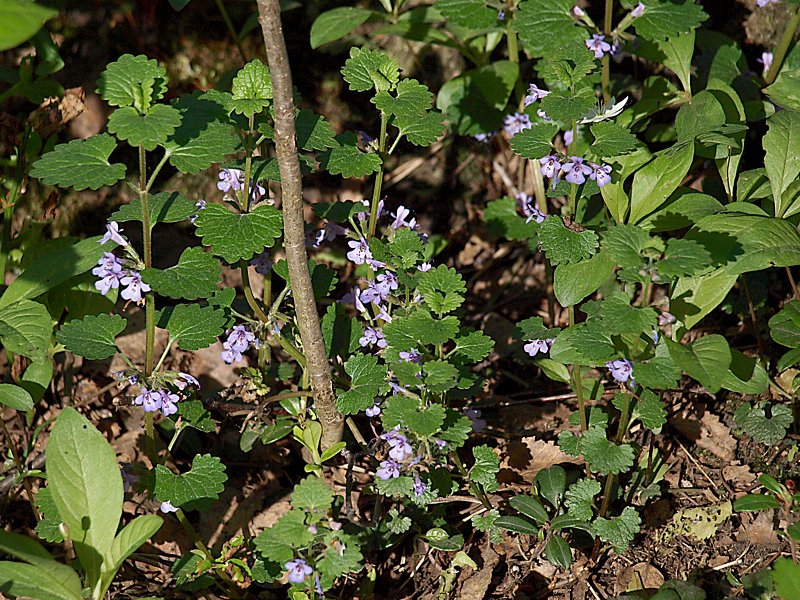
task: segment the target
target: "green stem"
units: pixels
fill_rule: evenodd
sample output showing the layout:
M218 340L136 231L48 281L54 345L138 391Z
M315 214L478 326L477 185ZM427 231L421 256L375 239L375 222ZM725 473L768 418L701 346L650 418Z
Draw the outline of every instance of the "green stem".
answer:
M163 364L168 354L172 344L173 344L174 340L170 338L159 360L154 369L154 371L158 372Z
M0 289L4 286L7 261L11 247L11 234L14 210L20 188L25 177L24 166L25 168L25 159L30 132L30 126L26 124L17 153L15 168L14 183L4 210L3 223L3 234L0 240Z
M800 7L798 7L788 23L774 52L772 64L765 78L766 85L772 84L777 76L789 47L793 39L795 31L800 23Z
M483 491L474 482L470 481L468 473L456 451L451 451L449 454L456 465L459 472L468 484L472 492L481 502L486 509L490 510L493 508L491 503Z
M296 348L283 336L279 336L279 342L282 348L295 359L302 368L305 369L307 365L307 361L304 355Z
M152 187L158 174L163 167L165 165L171 154L166 152L159 161L147 182L145 190L148 192Z
M249 277L248 264L243 258L239 263L241 274L244 293L248 304L253 310L256 315L261 322L265 323L269 322L269 318L262 308L256 300L253 294Z
M573 365L572 374L573 385L578 401L581 429L584 432L588 430L588 416L585 407L585 402L581 371L580 365ZM573 305L568 307L569 327L575 326L575 307Z
M151 228L148 198L146 164L146 155L144 146L139 146L139 187L142 210L144 262L146 268L152 267L152 251ZM145 347L145 379L149 378L152 374L154 369L155 316L155 293L151 291L145 295L145 326L146 330ZM152 412L146 412L145 417L146 447L148 455L154 467L157 463L157 457L155 447L154 416Z
M224 22L238 50L243 63L247 63L247 58L242 45L238 34L233 24L222 0L215 0Z
M381 120L378 152L381 159L381 164L379 170L376 174L371 206L369 225L367 235L367 241L368 243L375 234L378 217L378 208L383 180L388 118L385 112L381 111Z
M512 19L506 19L506 30L505 34L507 39L507 44L509 60L513 63L519 65L519 54L518 41L516 33L512 27ZM522 103L525 94L525 90L520 77L518 76L515 82L515 91L518 103Z
M610 58L609 54L605 54L602 59L602 88L604 101L607 102L611 99L610 82ZM604 30L603 30L609 44L612 43L609 37L612 33L613 0L605 0Z
M578 185L572 183L570 187L570 192L568 205L567 210L567 216L572 219L576 215L577 207L577 193Z

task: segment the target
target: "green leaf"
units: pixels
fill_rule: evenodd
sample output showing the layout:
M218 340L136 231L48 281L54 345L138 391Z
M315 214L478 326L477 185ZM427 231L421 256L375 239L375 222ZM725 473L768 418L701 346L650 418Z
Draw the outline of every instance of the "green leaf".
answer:
M178 405L178 414L182 417L184 424L194 428L205 433L212 433L216 428L217 422L211 417L211 413L208 411L200 400L187 400L183 399Z
M510 144L515 153L527 159L536 161L548 155L552 150L552 139L558 131L558 126L553 123L541 123L515 134L511 139Z
M11 305L5 306L0 313L0 341L7 350L30 358L36 358L41 356L49 349L52 331L52 319L46 308L41 304L28 300L22 300Z
M4 405L18 411L24 411L32 410L34 405L33 400L29 392L20 386L12 384L0 384L0 405Z
M642 16L634 20L633 26L637 34L647 40L656 41L674 37L688 32L700 26L708 17L701 7L692 0L644 0L645 10Z
M351 385L348 391L338 390L336 400L337 408L346 414L354 414L365 410L373 405L376 396L387 392L389 388L386 379L387 369L385 365L379 364L377 356L358 353L350 358L345 365L345 372L351 377Z
M60 530L61 519L51 491L48 487L42 487L36 494L35 499L36 507L43 517L37 523L35 530L38 537L52 543L59 543L63 541L63 537Z
M712 262L711 253L702 245L696 241L676 238L670 238L667 242L664 259L655 262L655 267L663 277L672 278L696 275L708 269Z
M250 117L259 113L270 104L272 97L272 84L269 69L258 59L254 59L246 64L236 75L232 83L232 99L228 106L232 112Z
M417 146L427 146L431 144L444 134L444 115L437 111L431 111L426 113L410 116L399 116L394 124L398 127L401 135L404 135L409 142Z
M545 555L549 562L563 569L569 569L572 563L572 556L570 547L566 540L559 535L551 535L551 536L545 548Z
M207 92L203 94L185 95L171 102L172 106L180 112L182 120L180 125L168 139L164 146L169 156L169 162L183 174L194 173L207 169L214 163L221 163L241 145L234 128L228 121L228 109L218 98Z
M290 501L293 508L301 511L310 512L326 512L330 509L333 502L334 496L332 491L322 478L314 476L309 476L304 479L295 486Z
M73 320L65 324L56 334L56 339L71 352L92 360L103 360L113 355L118 351L115 339L126 327L127 321L119 315L98 314L100 315L89 315L79 320Z
M436 9L453 24L462 27L474 30L478 30L490 28L496 26L498 22L498 15L497 11L486 6L485 0L438 0L436 4Z
M638 269L645 263L641 253L651 245L654 240L643 228L633 225L622 224L611 227L606 232L602 242L602 246L616 264L627 269Z
M469 473L469 480L479 484L487 491L492 492L498 488L496 477L500 467L500 460L498 455L493 449L486 445L473 447L472 451L475 461Z
M383 330L388 346L385 352L386 360L395 361L399 359L398 352L407 351L411 348L432 344L442 344L455 337L459 328L459 320L454 317L447 317L443 319L435 319L427 312L423 310L415 310L403 318L394 318L392 322L385 325Z
M395 508L389 510L388 517L389 515L389 520L387 524L388 529L394 534L397 535L404 533L410 529L411 525L411 519L406 516L401 516Z
M409 498L413 493L414 480L410 477L401 475L402 476L385 480L376 478L375 483L377 491L380 495L397 498Z
M364 152L359 149L354 135L349 133L337 137L337 146L322 153L317 156L321 168L333 175L340 175L345 178L358 178L366 176L378 171L382 163L380 156L375 153Z
M347 316L344 306L340 303L331 303L322 319L321 326L326 348L326 352L329 357L339 356L345 359L360 347L359 340L363 333L363 327L358 321Z
M256 538L254 542L257 551L265 558L280 563L281 566L294 557L293 548L307 546L313 539L313 534L309 531L308 526L305 522L305 512L298 510L290 510L283 514L273 526L262 531Z
M593 525L593 529L596 535L603 541L610 544L617 554L625 552L640 529L641 520L636 510L632 506L625 507L621 515L612 519L598 518Z
M723 211L723 207L716 199L709 195L695 192L688 188L679 187L656 212L648 216L639 224L643 227L649 229L651 233L663 231L672 231L689 227L704 217Z
M212 246L215 255L220 256L228 263L236 263L240 260L248 260L265 249L273 246L282 233L282 218L280 212L272 206L261 204L250 212L237 214L220 204L210 204L199 213L195 222L198 235L202 237L204 246Z
M46 448L46 457L48 485L59 514L69 530L69 536L74 542L76 551L89 581L98 581L102 559L111 549L122 511L123 495L123 484L115 451L100 432L84 417L73 408L65 408L58 416Z
M615 264L607 252L601 251L590 259L571 264L561 264L556 267L554 274L553 290L559 303L568 307L578 303L601 287L613 275Z
M113 136L103 133L84 140L74 140L68 143L58 145L33 164L29 174L47 184L62 187L72 187L77 190L91 189L96 190L103 186L109 186L124 178L126 169L124 164L120 163L111 164L108 159L117 146Z
M415 398L404 396L394 396L387 399L382 417L383 428L387 431L399 425L403 428L411 430L421 437L427 437L437 432L443 425L445 418L445 410L443 406L435 403L424 407L420 406L420 402Z
M454 269L443 265L439 266L421 274L417 288L425 301L432 310L439 315L453 311L463 303L466 289L463 277Z
M769 97L772 102L785 109L800 110L800 69L796 68L792 69L788 69L785 64L781 69L775 81L763 90Z
M792 348L800 347L800 300L793 299L789 302L776 314L769 321L770 334L773 340L782 345Z
M716 393L721 388L723 375L729 368L731 361L731 352L727 340L720 335L713 334L698 339L686 346L677 343L665 338L671 356L677 366L699 382L711 392Z
M487 226L492 237L504 237L510 240L527 240L535 236L538 228L536 221L526 222L525 218L519 215L517 211L517 202L508 196L490 202L485 206L483 219Z
M115 538L106 560L108 564L104 563L103 570L113 578L125 560L160 529L163 523L162 517L155 515L140 515L124 527Z
M544 524L548 522L550 518L548 512L540 501L528 495L518 495L511 498L509 501L510 506L523 515L532 519L540 524Z
M577 481L571 485L565 496L565 501L568 508L568 513L572 516L583 521L588 521L592 519L593 515L593 503L594 497L600 493L602 485L596 480L585 478Z
M735 422L750 436L757 442L769 445L775 445L784 439L788 429L794 421L793 411L790 406L779 404L760 404L753 408L749 403L745 403L735 411ZM770 409L770 417L766 413L766 408Z
M678 77L684 90L691 94L691 84L692 58L694 54L695 44L695 30L686 33L675 36L669 36L668 39L656 41L656 45L664 56L662 62L665 66L673 71Z
M451 448L457 448L463 445L467 440L472 430L472 422L468 417L453 409L446 409L444 421L441 426L441 431L437 435L438 438L451 444Z
M626 471L634 464L634 452L632 447L626 443L618 445L608 440L604 429L593 427L584 433L580 440L580 448L592 470L605 475L612 473L618 474Z
M182 221L187 219L197 211L195 204L178 192L162 192L151 195L148 199L148 206L151 230L157 223L173 223ZM113 213L109 220L121 222L130 221L142 221L142 210L141 199L137 198L122 206Z
M40 30L44 22L57 15L58 11L51 8L38 5L32 2L21 0L1 0L0 5L0 52L13 48L29 39Z
M397 84L393 95L387 90L380 91L370 100L377 108L388 115L395 115L399 117L418 117L430 109L433 103L433 95L426 86L413 79L404 79Z
M443 393L451 389L457 385L457 379L459 372L457 368L448 362L443 360L434 360L426 362L423 366L423 369L425 386L432 392L437 393Z
M375 12L357 7L340 7L321 13L313 22L310 33L310 48L315 49L323 45L337 40L347 35L369 19Z
M396 62L389 57L385 52L363 48L351 47L350 52L350 57L346 60L345 65L342 69L342 75L352 91L367 91L374 88L378 92L394 88L399 83L399 68Z
M539 240L548 259L553 265L576 263L589 258L595 254L599 244L597 235L592 230L575 231L566 227L559 216L549 216L539 225Z
M308 264L311 277L314 296L318 302L328 297L335 287L338 280L336 277L336 272L325 264L317 263L313 260L309 260ZM289 277L288 264L284 258L272 265L274 272L284 279L291 285L291 281Z
M621 296L615 295L609 297L604 300L587 302L582 306L582 310L592 319L599 319L603 330L610 335L624 334L636 334L645 333L650 334L657 325L657 313L651 308L636 308L631 306L628 300Z
M225 472L225 466L221 463L220 459L209 454L198 454L193 458L191 470L185 473L177 475L161 464L156 467L154 495L161 501L170 501L175 508L200 499L217 499L219 494L224 490L224 483L228 478Z
M800 154L796 151L800 144L800 111L784 110L772 116L768 122L769 126L766 134L763 139L763 144L766 154L764 163L771 187L775 208L775 215L780 218L789 206L782 202L783 193L800 174Z
M636 402L633 412L634 418L638 418L647 429L657 434L661 432L661 429L666 422L667 418L667 412L663 402L656 394L649 390L645 389L640 396L640 400ZM638 381L638 370L637 372L637 383ZM639 366L637 363L637 370Z
M704 90L693 96L691 100L682 106L679 110L675 120L675 126L679 142L691 141L705 134L720 129L726 122L726 115L721 103L713 93Z
M360 546L357 538L339 531L335 533L336 543L329 543L315 566L319 570L321 587L326 590L333 586L337 579L348 573L356 573L362 569L364 560L360 550Z
M227 319L223 310L214 308L210 306L201 306L197 304L180 304L173 307L167 307L156 314L156 325L160 328L168 330L170 337L180 348L190 351L194 351L206 348L215 342L223 332Z
M694 143L681 143L674 146L661 153L654 160L635 173L631 192L631 205L629 219L629 223L637 223L649 214L657 210L679 186L691 166L694 156Z
M556 338L562 330L558 328L545 328L542 317L531 317L518 323L515 329L515 338L521 339L526 341L533 340L543 340Z
M773 569L773 578L775 585L775 593L783 600L789 600L800 597L800 565L787 558L779 558L775 563Z
M424 253L425 249L424 245L417 232L410 229L400 229L396 234L393 240L389 243L388 248L391 255L397 258L396 265L402 269L409 269L415 266L420 260Z
M615 357L614 345L608 333L604 331L602 325L595 321L576 325L563 330L558 336L550 352L551 359L566 364L572 363L591 366L604 363Z
M766 371L756 358L745 355L737 350L732 349L731 354L732 358L729 370L724 374L722 382L722 387L739 393L755 395L765 393L769 386L769 377Z
M612 121L604 121L592 125L590 129L594 137L594 141L591 146L591 151L600 158L607 158L614 157L630 153L639 145L637 138L629 130L618 125Z
M736 512L751 512L772 509L780 508L781 504L775 496L762 494L749 494L737 499L734 503L733 507Z
M495 526L499 527L506 530L525 535L538 535L540 528L527 520L516 516L504 515L495 520Z
M549 117L562 123L569 124L579 120L592 110L595 104L595 96L592 88L583 87L578 89L574 93L567 91L554 91L541 100L542 108Z
M116 136L120 140L126 141L133 147L143 146L148 152L165 143L168 138L181 123L181 115L174 107L162 104L155 104L144 114L140 114L134 107L126 107L115 110L108 120L108 131Z
M496 130L502 126L507 103L519 75L519 65L509 60L499 60L479 68L469 70L444 84L437 95L436 106L445 113L451 130L461 135L469 135Z
M566 488L566 473L563 468L557 466L553 466L538 472L535 478L535 482L538 486L540 495L547 499L554 508L558 508L560 504Z
M338 146L331 123L326 120L322 115L319 115L308 109L301 109L296 116L296 129L297 143L298 147L308 151L317 150L324 150Z
M100 95L109 105L117 107L132 107L141 113L146 112L153 102L160 100L166 93L168 80L165 69L159 65L155 59L149 59L143 55L134 56L126 54L109 64L99 78L97 91Z
M221 273L221 265L210 253L206 253L202 247L193 247L185 249L180 257L177 265L164 269L149 268L142 271L142 278L144 282L150 285L155 292L171 298L191 300L199 298L207 298L217 291Z
M51 560L47 563L34 565L9 561L0 561L0 581L3 581L3 591L15 597L28 597L40 600L83 600L81 581L77 574L72 568Z
M484 359L490 353L494 346L494 340L480 331L468 331L462 330L455 339L456 345L453 352L455 356L459 356L467 360L474 362L478 362Z
M573 0L524 0L518 4L518 11L514 16L513 28L518 34L526 49L535 59L551 55L562 46L577 42L583 42L586 34L584 30L572 16L571 11L574 4Z

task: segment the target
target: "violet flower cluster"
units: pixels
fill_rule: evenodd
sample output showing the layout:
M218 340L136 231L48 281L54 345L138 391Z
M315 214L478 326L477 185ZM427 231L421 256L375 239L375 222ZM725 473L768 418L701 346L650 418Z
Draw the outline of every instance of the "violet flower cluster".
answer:
M222 169L219 174L219 180L216 187L221 191L227 193L231 191L238 192L244 190L244 172L239 169L232 168L228 169ZM257 201L266 195L266 189L258 182L251 180L250 193L250 200Z
M299 584L304 582L307 577L314 571L303 559L298 558L290 561L286 562L284 566L287 570L288 580L291 583Z
M635 387L635 381L633 377L633 363L627 359L616 359L606 363L606 367L610 370L612 376L615 381L621 384L626 384L631 388Z
M155 412L160 410L165 416L169 416L178 412L177 402L181 400L180 395L167 389L148 388L143 386L139 395L134 398L134 405L142 406L145 412ZM172 382L179 391L184 391L189 385L199 388L200 386L199 382L196 378L189 374L181 372Z
M383 481L399 477L402 469L415 466L419 462L419 458L414 458L414 451L407 436L400 432L399 426L379 436L379 437L389 445L388 459L382 460L376 472L376 476ZM419 498L426 492L429 486L416 474L413 488L415 497Z
M151 291L150 286L142 281L141 273L130 268L125 261L111 252L105 252L98 262L96 267L92 269L92 273L99 278L95 283L95 288L105 296L112 289L124 287L120 295L126 300L138 303L142 300L142 294ZM126 248L129 243L120 235L123 231L116 222L111 221L106 227L107 231L100 241L101 246L110 240Z
M555 342L555 338L549 338L551 339L532 340L523 346L523 348L530 357L534 357L541 353L543 354L549 352Z
M221 357L224 362L229 365L243 360L243 353L252 346L256 348L260 347L260 342L253 332L252 332L244 325L237 325L226 332L228 336L226 341L222 343L225 351L221 352Z
M599 165L592 162L587 163L583 158L575 156L571 157L562 164L557 156L549 155L539 160L541 166L540 171L543 176L552 178L554 187L563 174L565 181L578 185L585 183L587 177L597 183L598 187L602 187L611 182L612 167L604 163Z

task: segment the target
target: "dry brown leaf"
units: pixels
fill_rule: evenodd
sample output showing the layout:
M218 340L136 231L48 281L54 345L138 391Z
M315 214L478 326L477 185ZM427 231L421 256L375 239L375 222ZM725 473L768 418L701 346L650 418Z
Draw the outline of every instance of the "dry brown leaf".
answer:
M701 419L700 437L696 443L697 447L707 450L723 460L730 461L735 457L735 452L737 444L728 427L722 423L718 417L710 412L706 412Z
M646 589L657 589L664 583L665 579L662 573L654 566L646 562L641 562L627 568L620 574L615 583L617 594Z
M751 472L749 465L730 464L722 468L721 471L723 478L731 484L734 489L739 490L745 490L750 488L756 479L756 475Z
M499 556L490 546L486 546L482 552L481 556L483 565L478 571L472 573L462 586L458 598L461 600L482 600L486 595L488 589L491 584L494 570L499 561Z
M572 457L566 454L552 441L545 441L532 436L524 438L520 441L513 441L509 443L507 451L501 465L501 469L507 469L517 474L526 482L532 482L536 474L543 469L562 463L579 464L584 463L581 459Z
M741 513L742 523L736 535L737 541L749 543L764 546L775 546L780 544L773 522L774 516L774 510L765 510L758 513L750 520L751 515L745 513Z
M60 130L68 123L83 113L86 108L85 101L85 91L80 87L65 90L63 98L54 97L46 99L29 117L29 122L44 140Z

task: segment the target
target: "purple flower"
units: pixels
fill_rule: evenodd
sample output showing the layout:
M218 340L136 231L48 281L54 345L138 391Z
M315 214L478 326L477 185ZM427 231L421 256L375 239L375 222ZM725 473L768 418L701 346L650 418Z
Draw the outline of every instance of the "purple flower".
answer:
M387 311L385 307L381 305L377 305L378 311L378 315L377 313L376 318L384 321L387 323L392 323L392 317Z
M122 298L138 303L142 298L142 294L150 291L151 287L142 281L141 274L134 271L130 271L127 276L120 278L120 284L127 286L121 293Z
M100 240L99 243L102 245L110 240L121 246L127 246L128 242L120 235L124 230L120 229L118 222L113 221L106 225L106 232Z
M180 397L176 394L163 390L159 391L161 398L161 409L164 415L169 416L178 412L178 409L175 403L179 401Z
M472 422L472 428L475 433L480 433L487 424L485 420L481 419L481 411L477 409L468 409L463 412Z
M393 460L385 460L380 463L380 468L376 470L376 476L383 480L387 480L399 477L400 473L399 464Z
M612 170L611 166L606 164L600 165L590 163L592 170L589 176L591 179L596 181L598 187L602 187L611 182L610 174Z
M399 352L399 358L407 362L411 362L419 365L420 360L420 356L416 349L412 348L408 351L403 351Z
M378 219L385 214L384 205L384 200L382 199L378 201L377 217ZM360 222L366 221L369 216L369 212L360 212L355 214ZM365 199L360 202L368 209L372 208L369 200Z
M413 489L414 493L417 498L421 497L428 489L428 485L417 475L414 482Z
M763 67L762 72L762 76L766 76L772 65L773 61L773 53L766 51L761 53L761 57L756 61L761 63Z
M538 109L537 111L537 115L541 118L546 121L551 121L552 119L548 116L547 115L543 109Z
M393 437L386 439L390 446L389 457L395 461L400 462L404 461L409 456L413 455L413 450L406 436L396 432Z
M101 292L102 295L106 295L112 288L115 289L119 288L120 276L112 272L106 272L95 284L96 289Z
M436 444L439 449L443 449L447 446L447 442L438 438L433 438L433 440Z
M260 274L266 276L270 271L272 267L269 251L265 250L254 256L249 262L249 264L255 266L255 271Z
M611 371L612 378L619 383L625 383L632 379L632 370L633 366L632 362L626 359L616 359L606 363L606 367Z
M251 344L257 347L258 345L255 335L251 332L243 325L236 325L229 331L227 340L223 344L224 351L221 354L222 360L227 364L231 364L242 360L242 353L246 351Z
M377 306L383 301L387 299L391 291L389 287L381 282L374 280L367 280L367 289L361 291L360 300L365 303L372 303Z
M251 185L250 196L252 200L258 200L266 194L266 190L264 186L257 182L258 181L252 180Z
M631 11L631 16L635 18L641 17L644 13L646 9L645 5L641 2L639 2L635 8Z
M381 413L381 408L379 403L375 402L373 406L366 409L365 412L366 416L373 418L379 416Z
M94 285L104 296L112 288L117 289L122 278L125 274L122 261L111 252L105 252L98 262L98 266L92 269L92 273L100 278Z
M207 204L205 200L201 199L195 205L195 214L191 215L189 219L192 224L194 224L201 210L205 209Z
M529 93L525 96L524 101L524 105L528 106L550 94L551 93L547 90L542 89L532 83L529 87Z
M610 52L612 46L605 41L605 35L593 34L591 39L585 40L585 43L588 49L594 53L595 58L602 58L605 53Z
M320 598L323 598L324 591L321 585L321 581L319 575L315 575L315 590L317 594Z
M768 4L772 3L776 3L780 0L756 0L756 4L760 7L764 7Z
M658 325L663 326L670 325L676 321L676 317L672 314L666 311L665 311L658 315Z
M366 307L361 299L361 290L357 287L353 287L351 291L343 295L339 302L353 304L359 312L366 312Z
M578 6L577 5L573 6L572 11L573 15L579 18L585 16L585 12Z
M348 242L348 246L352 249L346 255L348 259L357 265L365 264L368 261L373 259L370 249L367 242L363 237L358 240L352 240Z
M550 155L549 156L539 159L541 165L540 171L543 176L551 178L556 176L556 174L562 169L562 164L558 160L556 156Z
M368 147L375 142L375 139L369 135L364 131L358 129L357 134L359 140L364 147Z
M307 565L306 561L298 558L287 562L284 566L287 570L288 574L288 581L292 583L299 584L304 582L307 576L313 572L313 569Z
M424 262L417 267L417 270L421 272L427 272L431 270L432 266L433 265L429 262Z
M377 285L387 297L391 291L396 291L398 288L398 278L393 272L387 271L377 276Z
M505 19L505 11L501 9L502 10L498 11L497 19L500 21L504 21Z
M493 132L480 133L473 135L474 139L480 142L484 142L488 141L491 137L495 136L498 133L495 131L491 131Z
M400 205L395 213L391 213L394 220L390 225L391 228L395 230L405 227L413 230L416 226L416 221L413 217L408 221L405 219L411 215L411 211L402 205Z
M526 224L533 220L538 224L545 220L546 216L535 207L533 197L523 193L518 193L516 196L519 205L523 213L527 217Z
M164 513L172 513L177 512L178 508L173 506L171 502L169 501L164 501L166 502L162 502L160 507L160 511Z
M180 372L178 378L174 382L175 386L180 390L184 389L189 385L199 388L201 387L199 381L193 376L187 373Z
M571 146L574 140L574 132L572 129L568 129L570 130L565 131L563 135L564 144L567 146Z
M161 395L159 390L152 390L142 387L141 394L134 399L134 403L143 407L146 412L155 412L161 408Z
M533 124L527 114L518 112L511 115L507 115L504 120L504 130L510 138L523 130L531 128Z
M594 171L590 167L583 162L583 158L573 156L570 161L564 164L562 168L563 172L567 173L565 178L568 182L579 185L585 183L585 176L590 174Z
M529 356L534 357L539 353L547 353L552 347L555 341L555 337L551 339L535 340L530 341L522 347Z
M370 345L375 345L379 348L387 348L387 343L381 330L369 326L365 328L363 336L359 340L359 344L363 347Z
M229 192L230 190L239 191L243 189L244 183L243 179L244 173L238 169L222 169L219 174L219 181L217 184L218 190L225 192Z

